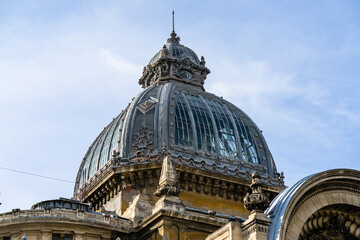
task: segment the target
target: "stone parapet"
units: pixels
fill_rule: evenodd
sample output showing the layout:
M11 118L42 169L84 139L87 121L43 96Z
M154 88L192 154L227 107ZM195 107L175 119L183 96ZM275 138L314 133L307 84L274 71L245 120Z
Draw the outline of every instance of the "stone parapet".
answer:
M102 229L111 231L112 230L123 232L130 232L133 223L129 220L124 218L118 218L94 212L88 212L69 210L55 210L51 209L31 210L25 210L15 209L11 212L9 212L0 214L0 235L15 229L18 230L25 227L29 229L30 224L33 229L38 228L45 232L46 228L46 225L58 226L63 225L70 225L74 228L85 228L90 227L94 229Z

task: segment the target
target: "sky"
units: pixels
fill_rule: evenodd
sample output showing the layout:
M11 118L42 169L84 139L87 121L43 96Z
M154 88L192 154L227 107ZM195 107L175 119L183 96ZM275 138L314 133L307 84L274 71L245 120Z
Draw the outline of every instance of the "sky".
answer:
M161 48L171 32L171 10L175 9L175 30L181 38L181 44L191 48L200 56L204 54L207 66L211 71L205 83L206 90L220 96L233 103L248 114L262 131L273 156L279 172L285 172L285 185L291 185L306 175L334 168L351 168L360 170L360 0L334 1L330 0L318 1L145 1L140 0L122 1L70 1L0 0L0 204L0 212L10 211L14 208L28 209L37 202L62 197L71 198L74 183L41 178L9 171L2 168L12 169L74 182L80 164L88 148L104 127L126 107L131 100L142 90L138 82L143 68Z

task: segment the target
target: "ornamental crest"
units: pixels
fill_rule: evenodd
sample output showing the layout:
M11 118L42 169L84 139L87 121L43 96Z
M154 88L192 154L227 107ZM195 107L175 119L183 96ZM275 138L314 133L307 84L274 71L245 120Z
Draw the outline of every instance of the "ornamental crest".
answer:
M141 127L141 128L137 130L133 137L133 141L132 146L137 148L137 156L138 154L143 155L148 154L150 149L149 146L153 144L153 138L154 134L148 129L145 122L144 122Z

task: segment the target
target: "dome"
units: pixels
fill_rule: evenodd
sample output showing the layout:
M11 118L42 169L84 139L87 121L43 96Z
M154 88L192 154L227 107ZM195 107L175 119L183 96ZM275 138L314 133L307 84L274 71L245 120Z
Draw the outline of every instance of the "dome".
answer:
M179 40L181 40L176 36L175 32L168 40L166 45L164 45L162 49L150 60L149 64L153 64L162 57L161 56L161 55L164 51L167 52L168 56L179 60L188 58L191 62L195 64L200 66L200 62L198 57L194 51L189 48L179 44Z
M197 55L190 49L179 44L179 39L173 33L167 44L150 62L145 68L139 82L145 89L136 96L124 111L119 114L98 136L88 150L80 166L76 180L75 192L97 175L102 174L109 164L119 167L127 165L137 165L160 161L159 155L166 150L170 154L177 157L177 164L216 173L239 178L250 179L250 173L256 171L261 174L269 185L278 186L283 186L282 180L277 172L275 164L262 133L250 117L237 107L224 99L213 94L206 92L203 87L206 76L210 71L206 68L204 59L199 61Z

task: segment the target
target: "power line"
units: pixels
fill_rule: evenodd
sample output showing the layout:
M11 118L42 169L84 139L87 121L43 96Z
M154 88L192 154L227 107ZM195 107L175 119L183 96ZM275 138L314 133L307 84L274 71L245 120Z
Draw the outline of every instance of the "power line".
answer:
M61 181L64 182L73 183L75 182L67 180L56 178L50 177L37 174L35 174L23 171L16 170L2 167L0 167L0 169L1 169L14 172L28 175L39 177L45 178L53 180Z

